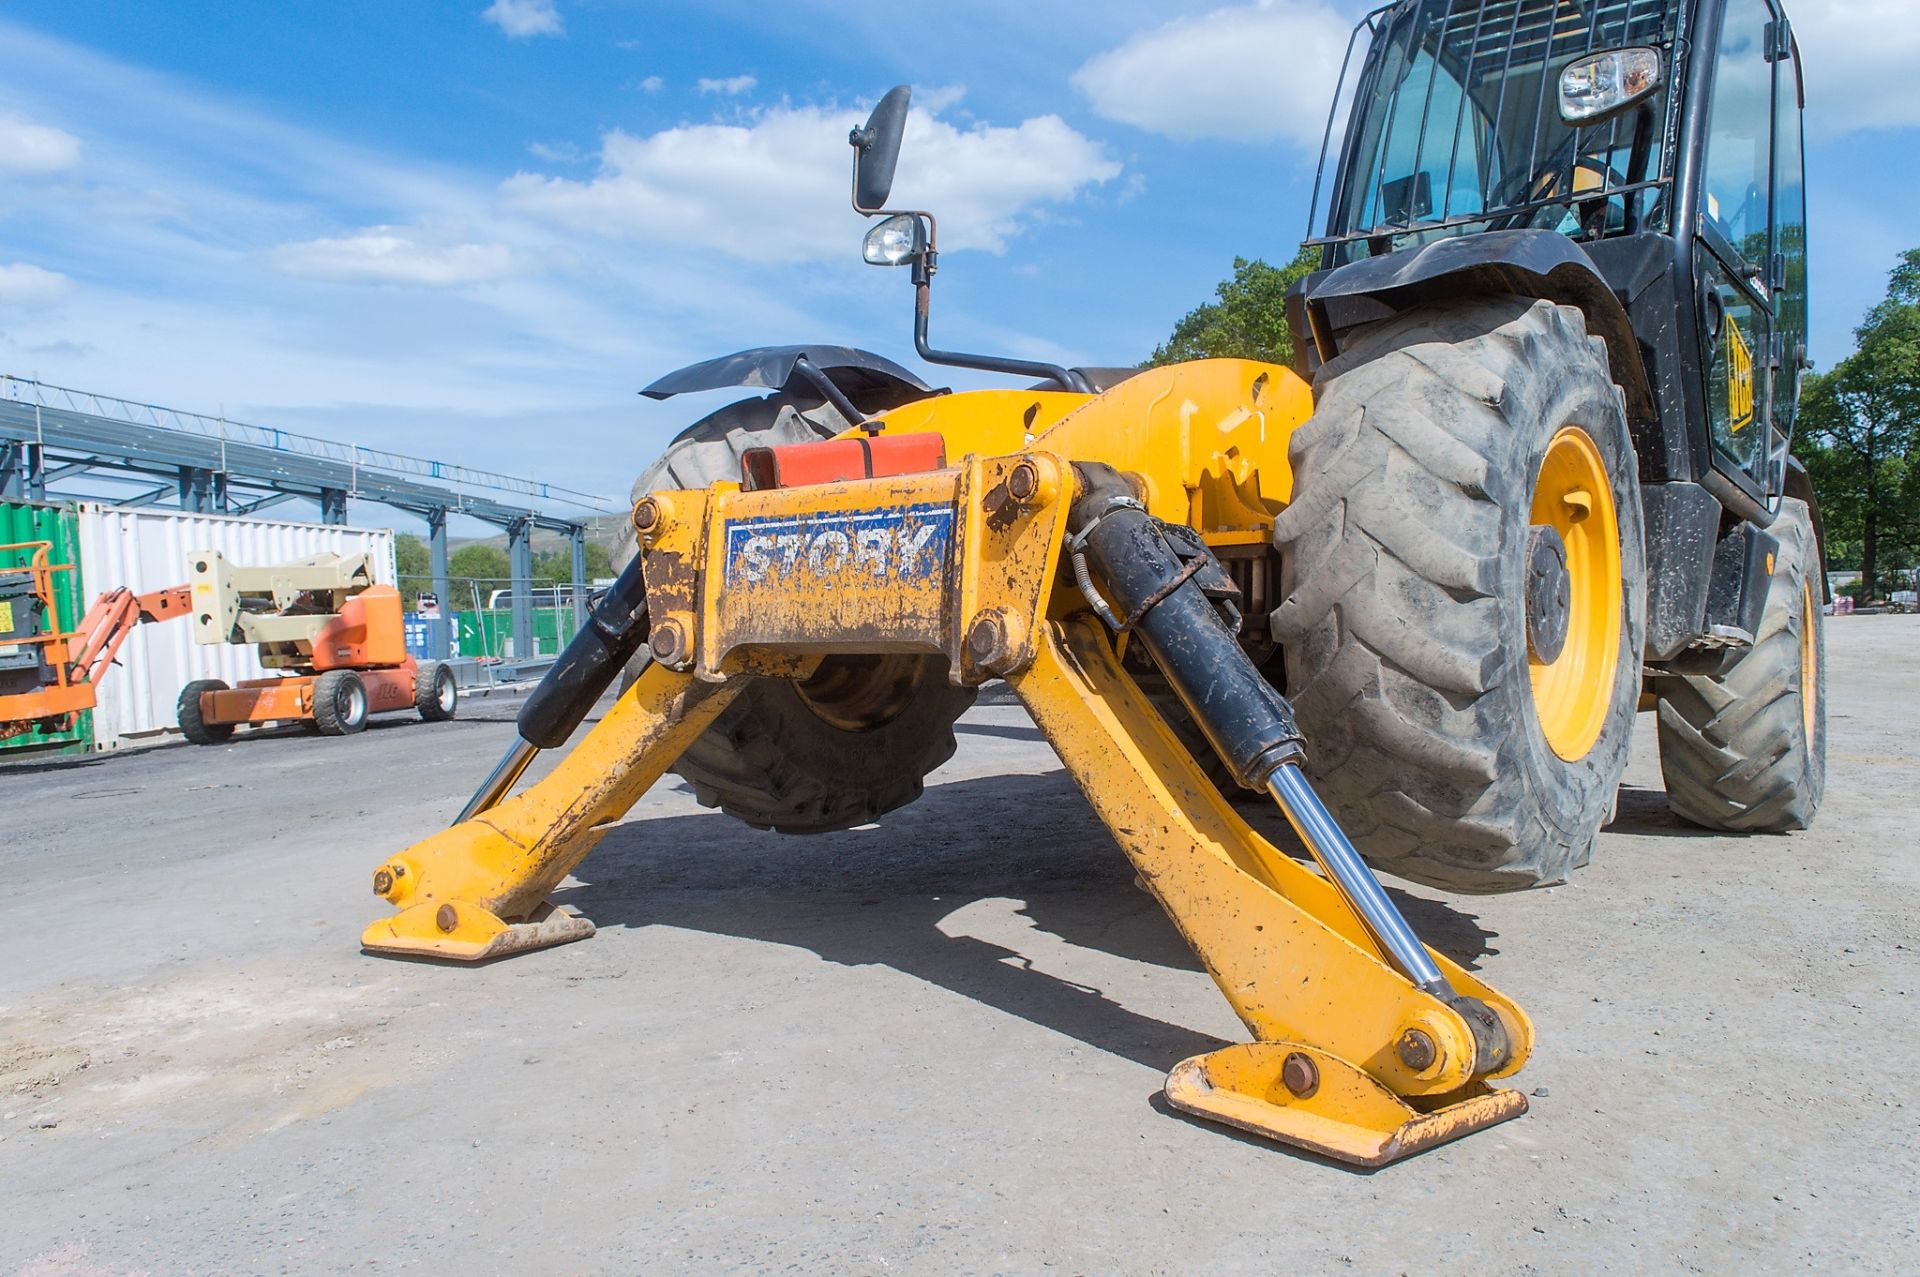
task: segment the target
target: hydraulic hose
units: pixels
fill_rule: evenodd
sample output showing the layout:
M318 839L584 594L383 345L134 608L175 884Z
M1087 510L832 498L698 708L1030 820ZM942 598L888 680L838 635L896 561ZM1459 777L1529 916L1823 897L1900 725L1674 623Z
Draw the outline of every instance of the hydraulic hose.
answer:
M592 707L645 642L649 634L643 554L637 553L609 589L596 596L585 623L523 704L516 721L518 737L459 814L457 824L493 807L503 798L541 749L560 747L570 738Z

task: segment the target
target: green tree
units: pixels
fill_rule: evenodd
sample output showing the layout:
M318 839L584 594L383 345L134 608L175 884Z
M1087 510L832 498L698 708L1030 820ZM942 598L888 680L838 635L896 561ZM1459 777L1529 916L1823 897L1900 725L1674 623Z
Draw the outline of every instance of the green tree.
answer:
M533 577L538 584L569 584L572 580L572 547L565 548L535 556ZM590 541L585 546L586 579L590 582L595 578L614 576L609 551L603 546Z
M459 547L450 555L450 575L457 578L475 578L483 582L498 581L503 587L510 574L508 554L501 548L483 543L476 542ZM482 592L484 602L484 585Z
M1234 357L1290 365L1293 352L1291 335L1285 317L1285 296L1292 284L1319 267L1319 249L1303 247L1292 261L1280 268L1263 261L1235 257L1232 276L1216 286L1216 300L1197 307L1178 321L1166 343L1157 347L1144 366L1159 366L1196 359Z
M1888 293L1855 331L1856 349L1827 373L1808 378L1803 394L1801 422L1808 445L1799 450L1819 497L1829 543L1858 541L1863 598L1876 597L1882 565L1905 566L1920 553L1920 249L1908 250L1891 273Z

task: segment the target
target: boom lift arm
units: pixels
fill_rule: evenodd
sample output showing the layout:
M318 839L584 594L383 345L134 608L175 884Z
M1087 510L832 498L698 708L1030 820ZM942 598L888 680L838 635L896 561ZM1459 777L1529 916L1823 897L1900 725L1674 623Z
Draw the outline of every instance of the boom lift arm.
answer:
M190 587L185 584L149 593L136 595L126 587L118 587L99 596L82 619L69 642L69 656L76 676L97 686L128 636L138 625L170 620L187 615L191 609Z

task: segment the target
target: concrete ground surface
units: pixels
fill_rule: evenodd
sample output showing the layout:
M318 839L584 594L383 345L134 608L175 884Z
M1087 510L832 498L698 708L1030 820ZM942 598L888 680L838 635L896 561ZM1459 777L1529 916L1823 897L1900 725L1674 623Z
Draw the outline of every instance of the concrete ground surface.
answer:
M1915 821L1920 796L1920 619L1864 616L1830 621L1831 780L1815 829L1783 837L1709 837L1669 816L1645 715L1618 818L1573 886L1496 899L1399 892L1417 930L1530 1009L1540 1038L1519 1084L1535 1096L1530 1115L1374 1173L1359 1173L1169 1113L1159 1092L1170 1064L1245 1034L1014 702L990 697L961 723L960 750L919 803L872 828L804 840L760 834L703 809L670 777L607 838L561 895L601 926L592 940L471 970L376 959L357 951L359 929L382 910L367 884L382 856L444 825L509 738L512 701L480 701L449 725L389 719L357 739L281 735L0 769L0 1273L540 1272L1125 1273L1913 1270L1920 1226L1920 978Z

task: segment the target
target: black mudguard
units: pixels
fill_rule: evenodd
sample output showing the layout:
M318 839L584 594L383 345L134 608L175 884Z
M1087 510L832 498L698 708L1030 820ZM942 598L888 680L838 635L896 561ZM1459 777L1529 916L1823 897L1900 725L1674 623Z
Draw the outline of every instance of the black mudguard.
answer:
M664 375L640 392L659 401L681 394L728 388L753 388L783 391L794 378L794 361L802 356L822 371L863 411L878 411L935 393L931 387L902 366L882 356L856 348L823 344L759 347L696 363Z
M1313 368L1337 354L1343 331L1416 306L1461 297L1502 293L1546 299L1580 308L1591 332L1607 341L1612 368L1625 394L1630 421L1656 421L1658 414L1626 309L1584 248L1560 233L1537 229L1516 229L1442 238L1413 249L1363 259L1305 277L1288 296L1288 314L1301 373L1310 377Z

